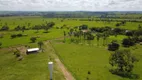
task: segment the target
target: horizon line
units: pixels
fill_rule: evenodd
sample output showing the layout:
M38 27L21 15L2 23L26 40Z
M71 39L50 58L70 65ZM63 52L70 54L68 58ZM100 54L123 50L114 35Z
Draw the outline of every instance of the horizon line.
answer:
M51 11L44 11L36 10L34 11L30 10L32 11L28 10L22 10L24 11L20 10L10 10L12 11L8 10L0 10L0 12L137 12L142 12L142 9L141 11L137 10L127 10L129 11L125 10L125 11L124 10L112 11L114 10L110 11L112 10L108 11L95 11L87 10L89 11L85 10L75 10L73 11L74 10L67 11L69 10L62 11L64 10L60 11L55 10Z

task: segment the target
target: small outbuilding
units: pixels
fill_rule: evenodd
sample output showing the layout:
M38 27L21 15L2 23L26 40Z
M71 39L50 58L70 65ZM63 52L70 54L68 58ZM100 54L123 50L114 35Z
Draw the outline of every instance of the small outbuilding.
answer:
M82 30L83 33L85 33L89 32L89 30Z
M36 53L39 52L40 49L38 48L30 48L32 49L27 49L26 53L28 54L32 53Z

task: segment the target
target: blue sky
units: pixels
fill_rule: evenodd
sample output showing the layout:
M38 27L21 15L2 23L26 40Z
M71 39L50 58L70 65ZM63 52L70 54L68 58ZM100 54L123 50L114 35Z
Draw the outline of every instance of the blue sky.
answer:
M0 0L0 11L142 11L142 0Z

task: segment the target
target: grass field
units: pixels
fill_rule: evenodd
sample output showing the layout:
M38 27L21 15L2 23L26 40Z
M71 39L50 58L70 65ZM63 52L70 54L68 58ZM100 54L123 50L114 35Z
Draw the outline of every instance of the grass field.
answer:
M63 30L52 29L48 31L50 32L48 33L44 33L43 34L44 30L40 30L39 33L34 33L37 31L33 30L26 30L25 32L17 31L2 32L0 33L5 35L3 36L4 37L0 39L0 40L3 44L2 47L7 47L15 45L23 44L24 45L32 44L30 40L31 37L40 37L38 38L37 38L37 42L40 41L42 41L52 39L57 37L61 37L63 34ZM25 34L28 36L19 37L12 39L11 38L11 34L18 34L19 33Z
M4 48L2 49L0 49L0 80L49 80L49 76L48 63L50 60L49 58L51 51L45 49L46 51L42 53L27 55L23 55L24 57L25 58L21 61L17 61L17 60L16 56L12 53L10 49ZM60 71L57 67L55 63L54 65L55 66L54 68L53 79L56 80L64 80L64 78Z
M101 46L103 47L91 46L84 45L68 44L60 44L56 42L53 42L53 44L57 52L57 53L60 57L63 62L67 67L73 74L76 78L78 80L83 80L87 79L88 76L89 80L132 80L128 78L124 78L114 75L112 75L109 71L111 68L109 64L109 57L111 52L110 52L106 50L108 48ZM133 72L137 74L141 74L139 75L142 76L142 68L141 70L142 65L141 65L142 63L141 59L142 55L140 51L142 47L142 46L138 46L138 49L132 51L136 57L138 57L140 60L136 65ZM92 74L88 75L88 71L92 72L90 73ZM141 80L140 78L139 80Z
M109 70L111 67L109 64L109 57L111 52L107 51L107 46L103 46L103 39L100 39L98 48L97 43L96 37L92 42L93 46L88 46L87 41L82 45L78 44L70 43L70 39L66 39L66 43L61 42L63 41L64 31L70 31L67 29L56 29L56 27L60 27L64 25L65 25L70 28L84 24L88 25L88 27L102 27L109 26L115 28L116 26L114 25L118 22L113 22L93 21L79 21L79 18L72 19L54 18L45 18L37 16L35 17L24 17L20 16L22 17L0 17L0 29L3 25L7 24L10 28L11 29L8 31L0 31L0 35L3 34L3 38L0 38L0 42L2 42L2 48L0 48L0 80L48 80L49 78L47 63L49 60L50 62L49 57L53 52L50 51L52 50L48 50L46 46L44 46L45 52L37 54L26 55L22 55L25 57L22 61L17 61L17 59L13 53L10 49L12 47L25 46L27 45L31 47L38 47L37 42L40 41L44 41L51 40L59 38L61 38L61 40L56 40L52 41L52 43L55 49L56 53L62 61L67 68L73 75L76 79L77 80L87 80L88 77L89 79L90 80L132 80L128 78L124 78L110 73ZM51 21L55 22L55 26L51 29L50 29L48 33L44 33L44 30L39 30L38 34L37 32L36 34L36 30L25 30L24 32L20 31L13 31L14 28L19 25L22 26L30 27L43 24L47 22L51 22ZM142 56L141 52L142 46L138 45L137 44L137 49L135 46L129 48L133 53L139 60L139 62L135 64L135 67L133 72L140 75L141 78L142 74L142 59L141 61ZM119 27L121 28L133 30L137 29L139 24L142 25L142 23L128 22L127 21L126 25ZM58 71L58 67L55 63L54 80L64 80L64 78L59 69ZM113 40L118 40L119 43L121 43L122 39L126 37L127 36L121 35L116 36L118 37L112 36L111 35L108 39L108 43L109 43ZM11 34L19 34L17 33L25 34L28 36L19 37L12 39L11 38ZM31 43L30 38L33 37L38 37L36 43ZM92 74L88 75L88 71L92 72L90 73ZM28 23L30 23L30 26L28 26ZM138 79L141 80L142 78ZM119 47L122 48L124 47Z
M36 16L38 17L3 17L5 18L1 17L0 18L0 28L3 24L4 26L7 22L8 27L9 25L11 29L12 29L19 25L22 26L23 26L31 27L35 25L40 25L45 23L46 22L50 22L52 21L56 23L55 26L56 27L60 27L64 25L66 25L68 27L81 26L79 25L85 24L89 26L90 27L106 27L104 26L117 27L114 25L118 22L111 22L95 21L79 21L79 18L70 19L66 18L67 19L59 18L46 18L40 17ZM122 26L119 27L121 28L130 29L134 30L132 29L137 29L139 24L142 25L142 23L138 22L137 23L135 22L127 22L126 25ZM28 23L30 23L30 25L28 26Z

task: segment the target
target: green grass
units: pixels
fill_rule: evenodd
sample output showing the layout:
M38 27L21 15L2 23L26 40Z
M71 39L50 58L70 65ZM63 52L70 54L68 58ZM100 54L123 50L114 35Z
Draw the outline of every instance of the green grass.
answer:
M60 27L64 25L66 25L68 27L81 26L79 25L85 24L89 26L90 27L106 27L104 26L117 27L114 25L118 22L112 22L108 23L110 22L96 21L79 21L79 18L75 18L78 20L67 19L69 18L64 19L64 20L61 18L56 19L58 18L46 18L40 17L36 16L38 17L34 17L30 16L32 17L0 17L1 21L0 22L0 27L6 24L5 23L7 23L7 25L11 28L9 29L14 29L16 26L21 25L19 26L24 26L28 27L28 22L29 24L30 22L30 26L29 27L31 27L35 25L39 25L43 24L47 22L51 22L52 21L56 23L55 26L56 27ZM130 29L134 30L132 29L137 29L137 28L139 24L142 25L142 23L128 22L127 21L126 25L122 26L119 27L121 28ZM61 20L63 20L63 21L62 23Z
M34 33L37 31L33 30L26 30L26 31L22 33L21 31L16 31L2 32L2 34L4 34L3 38L0 38L0 42L2 42L2 47L7 47L15 45L18 45L23 44L21 45L25 44L26 45L31 44L30 41L31 43L30 38L33 37L40 37L36 39L38 40L35 42L42 41L52 39L63 36L63 30L52 29L48 31L50 32L48 33L44 33L43 34L44 30L39 30L39 33ZM19 34L17 33L27 34L28 36L19 37L12 39L11 38L11 34Z
M21 61L17 61L17 59L10 50L6 48L4 49L0 49L0 80L49 80L49 72L48 67L49 57L49 53L51 53L47 51L43 53L33 54L27 55L23 57L25 58ZM57 69L56 64L54 64L54 68L53 79L56 80L64 80L64 78L60 71Z
M22 61L17 61L17 60L13 54L7 47L10 47L20 45L27 45L33 47L38 47L37 43L38 41L42 41L49 40L61 37L63 36L63 31L69 31L66 29L56 29L55 27L61 27L61 26L65 25L68 27L72 27L79 26L83 24L85 24L89 26L90 27L102 27L109 26L113 28L117 27L114 25L118 22L109 22L111 23L99 21L98 22L94 21L79 21L79 18L76 19L78 20L66 19L62 22L61 23L62 18L45 18L37 16L35 17L29 16L31 17L0 17L0 29L6 22L9 27L10 27L10 31L0 31L0 34L4 34L4 38L0 38L0 42L2 42L2 49L0 49L0 80L48 80L49 78L47 63L49 61L48 57L50 52L50 50L43 53L36 54L24 56L24 60ZM56 50L58 55L61 59L69 71L71 71L77 80L86 80L87 76L90 80L130 80L127 78L123 78L119 76L113 75L108 71L111 67L108 63L109 55L110 57L110 52L108 51L106 46L103 46L103 41L101 38L99 42L100 43L100 47L96 47L97 43L96 37L95 40L91 42L95 45L93 46L87 46L86 43L82 45L76 44L69 44L70 42L69 38L65 44L61 43L59 43L63 40L58 41L58 40L53 42L53 44ZM28 23L31 23L29 27L31 27L35 25L43 24L46 22L51 22L51 21L55 22L54 28L50 29L48 33L44 33L43 34L44 30L39 30L39 33L34 33L37 31L33 30L25 30L25 32L17 31L12 31L15 27L19 25L28 27ZM134 73L140 74L140 78L142 75L142 71L141 66L142 68L142 62L141 57L142 59L141 50L142 46L138 45L137 48L139 49L135 49L135 47L128 48L134 53L134 55L140 59L138 63L135 64ZM142 23L127 22L126 25L119 27L121 28L133 30L137 29L139 24L142 25ZM64 79L60 71L58 71L56 66L55 64L54 80L64 80ZM113 40L118 40L119 43L121 43L122 39L126 37L127 36L119 35L116 37L111 35L108 39L108 43L109 43ZM20 33L29 35L27 36L11 39L10 35L13 34L17 34ZM30 43L30 38L33 37L38 37L36 43ZM92 72L90 73L92 74L88 75L88 71ZM124 47L119 47L122 48Z
M86 80L87 77L89 77L89 80L131 80L127 78L123 78L119 76L113 75L109 72L109 69L111 69L111 67L108 60L109 60L110 52L105 49L107 48L103 47L92 46L82 45L70 44L64 43L66 44L61 44L54 42L53 43L53 44L57 52L57 53L60 57L63 62L67 67L73 74L77 79L78 80ZM139 74L142 76L142 69L141 71L142 64L141 66L142 62L141 59L136 65L136 67L134 69L134 73ZM141 50L142 46L139 46L139 48L135 50L133 50L133 53L137 55L135 56L138 57L140 59L142 56L140 52L137 52ZM90 73L92 74L88 75L88 71L92 72Z

